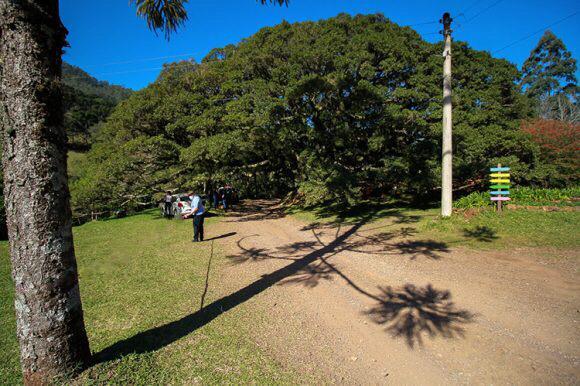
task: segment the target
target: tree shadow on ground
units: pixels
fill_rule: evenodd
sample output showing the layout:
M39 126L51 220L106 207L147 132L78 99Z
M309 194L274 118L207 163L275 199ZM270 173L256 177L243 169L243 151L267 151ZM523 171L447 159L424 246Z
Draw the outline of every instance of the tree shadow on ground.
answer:
M473 321L474 315L465 309L458 309L452 301L450 292L446 290L437 290L430 284L424 287L417 287L411 284L407 284L398 290L390 287L380 288L381 294L376 298L377 304L365 313L377 323L386 326L386 330L394 337L401 337L405 339L408 346L412 348L417 344L422 345L424 334L432 338L438 336L446 338L464 337L463 325Z
M474 239L481 242L491 242L499 238L496 233L493 229L487 226L477 226L472 229L464 228L463 233L464 237L470 239Z
M464 324L470 323L475 320L475 315L467 310L458 308L451 300L451 291L435 289L430 283L424 287L418 287L412 284L405 284L401 289L394 289L390 287L379 287L380 294L372 293L362 288L350 278L334 264L329 263L327 259L321 258L320 260L303 268L294 275L284 280L279 284L300 284L310 288L317 286L321 280L331 280L337 276L341 278L350 286L362 295L375 301L376 305L365 312L375 323L386 326L386 331L394 338L403 338L410 349L423 344L423 337L427 336L431 338L441 337L449 339L464 337Z
M269 258L288 260L289 264L263 276L259 279L234 292L207 305L198 311L189 314L179 319L157 327L152 328L120 341L102 350L94 355L94 364L121 358L127 354L152 352L164 347L184 337L212 321L221 315L277 284L300 283L309 286L314 286L321 280L336 276L345 280L352 288L378 302L389 305L388 300L383 302L383 297L367 292L331 263L327 259L349 248L354 251L360 245L348 239L356 237L362 226L377 216L374 212L366 212L352 225L342 232L339 226L331 241L323 242L313 229L316 241L293 243L277 248L278 256L263 248L246 248L237 259L237 263L252 261ZM444 250L444 246L430 243L424 243L417 246L405 244L390 246L395 250L416 251L432 258L434 252L430 248ZM440 329L434 329L433 334L440 332L449 335L443 326L458 322L458 317L439 320ZM397 220L406 221L405 215L396 210L391 210L390 214ZM242 217L238 220L244 221L259 221L252 212L246 214L254 219L248 220ZM390 239L393 235L385 234L374 241L380 243L382 239ZM418 318L428 317L435 318L429 314L418 314ZM238 240L238 245L242 245L244 238Z
M336 253L345 252L351 252L383 256L396 255L406 256L411 260L422 258L437 260L441 259L445 253L451 252L446 243L428 239L411 240L405 239L416 232L413 228L406 227L396 231L365 235L355 232L349 239L344 241L341 245L336 247ZM263 247L246 246L246 240L260 235L252 235L240 238L236 243L240 252L234 255L228 256L232 264L239 264L251 261L256 261L269 259L288 260L295 260L325 244L315 230L311 229L316 241L305 241L293 242L270 249Z
M415 227L404 227L393 231L370 234L363 234L369 231L374 231L398 224L406 224L419 221L394 210L391 215L396 216L391 224L363 230L359 229L333 249L332 253L322 255L311 263L301 268L281 281L278 285L303 285L309 288L317 287L322 281L340 278L359 293L375 301L378 304L366 313L377 323L387 325L387 330L395 338L403 337L410 348L423 343L423 336L452 338L464 336L462 324L471 322L474 316L466 310L457 309L450 300L451 296L450 292L437 290L431 285L423 288L408 284L400 290L394 290L390 287L380 288L381 293L377 295L362 288L329 259L341 252L358 252L366 254L393 255L407 255L411 261L421 257L434 260L442 259L442 254L450 252L446 243L430 240L412 240L404 239L416 235ZM270 259L294 261L322 246L326 245L317 232L321 230L327 231L335 229L336 235L340 235L340 226L330 226L326 223L314 223L304 227L300 230L312 232L315 240L294 242L272 248L245 246L246 240L260 235L252 235L238 240L238 246L241 253L229 257L233 264L238 264Z
M433 240L411 240L400 242L395 244L396 249L402 254L410 255L410 259L414 260L419 257L423 257L437 260L442 257L441 253L446 253L450 252L446 243L440 242Z

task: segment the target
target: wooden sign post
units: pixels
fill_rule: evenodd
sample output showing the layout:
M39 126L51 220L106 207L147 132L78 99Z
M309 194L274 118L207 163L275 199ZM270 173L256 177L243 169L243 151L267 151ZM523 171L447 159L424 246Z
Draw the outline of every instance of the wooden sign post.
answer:
M502 167L500 163L496 167L490 168L490 181L492 185L490 186L491 192L490 190L491 201L496 202L496 210L500 213L502 210L502 202L510 200L510 194L509 190L510 186L510 173L509 175L510 167Z

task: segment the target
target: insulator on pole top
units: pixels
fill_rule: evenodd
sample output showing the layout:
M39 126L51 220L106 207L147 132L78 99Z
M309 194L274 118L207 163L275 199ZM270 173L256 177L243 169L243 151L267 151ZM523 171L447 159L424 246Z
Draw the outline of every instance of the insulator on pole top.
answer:
M450 30L451 23L453 20L451 17L449 12L445 12L443 15L443 17L440 21L440 23L442 23L444 27L443 33L446 34L453 32Z

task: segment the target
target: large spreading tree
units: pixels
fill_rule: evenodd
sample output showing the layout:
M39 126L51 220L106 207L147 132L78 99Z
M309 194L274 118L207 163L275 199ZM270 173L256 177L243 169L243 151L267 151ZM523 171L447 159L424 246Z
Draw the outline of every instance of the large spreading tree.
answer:
M3 156L4 192L14 285L17 328L24 384L43 384L58 376L70 375L88 363L90 352L84 324L72 235L66 160L66 137L63 122L63 103L61 79L62 54L67 32L60 19L58 0L0 0L0 86L1 118L3 137ZM134 0L138 13L146 18L151 29L163 31L168 37L186 18L184 4L188 0Z
M213 184L232 183L245 195L278 196L297 191L306 203L355 201L360 198L385 195L436 196L440 178L441 98L441 45L426 42L412 29L399 26L381 15L352 16L343 14L327 20L291 24L286 22L262 29L238 44L214 49L199 63L184 62L168 65L153 84L137 92L117 107L101 130L82 175L72 186L73 200L78 208L116 209L127 200L126 196L173 188L192 189ZM520 92L517 83L519 70L507 61L491 57L489 53L473 50L466 43L456 42L454 51L455 123L455 177L458 188L484 186L488 165L499 162L512 166L515 178L523 181L534 169L535 155L533 145L519 129L519 120L526 116L528 100Z

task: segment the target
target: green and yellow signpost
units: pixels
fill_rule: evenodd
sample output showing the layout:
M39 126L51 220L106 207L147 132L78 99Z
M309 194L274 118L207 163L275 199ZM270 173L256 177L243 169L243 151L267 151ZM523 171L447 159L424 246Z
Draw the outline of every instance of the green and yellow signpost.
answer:
M490 190L491 201L496 202L496 210L500 212L502 211L502 203L510 200L510 194L509 189L511 185L510 178L510 167L502 167L500 163L498 166L490 168L490 186L491 192Z

